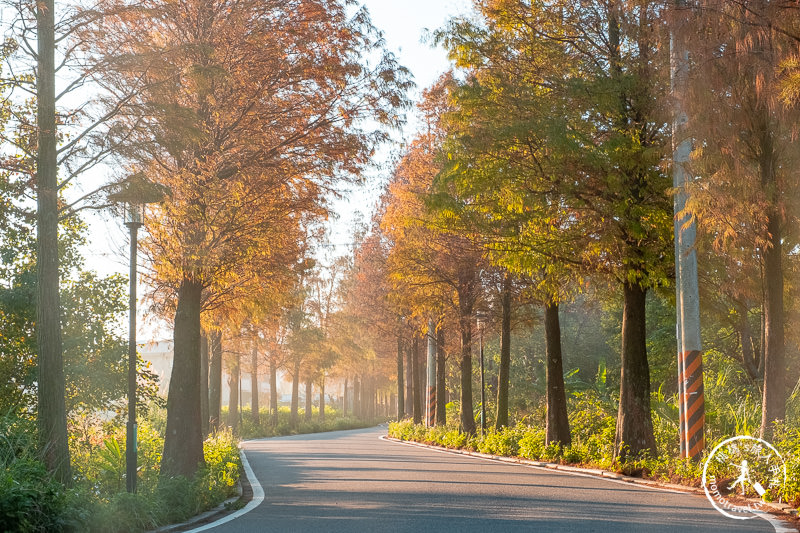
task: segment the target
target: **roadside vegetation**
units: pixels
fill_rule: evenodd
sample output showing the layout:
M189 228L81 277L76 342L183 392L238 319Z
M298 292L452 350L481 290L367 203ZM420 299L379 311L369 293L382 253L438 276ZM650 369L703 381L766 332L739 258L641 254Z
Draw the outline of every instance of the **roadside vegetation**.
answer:
M110 532L139 532L182 521L217 505L237 494L237 485L241 468L237 441L230 431L221 431L204 440L205 465L195 478L174 477L160 480L160 464L163 445L163 430L158 421L142 421L139 426L138 455L138 491L132 494L125 491L125 428L117 421L88 425L70 439L70 448L73 458L74 480L68 487L56 481L48 473L37 452L35 427L30 420L5 417L0 422L0 457L4 470L0 488L0 530L13 532L65 531Z
M294 429L291 424L291 410L287 407L280 407L278 411L278 419L276 424L268 409L261 409L259 423L254 422L249 408L243 408L241 415L241 423L239 436L242 440L324 432L366 428L388 421L388 417L380 417L372 419L361 419L352 415L345 415L339 410L327 405L324 420L320 419L318 407L312 408L311 416L307 417L304 409L299 410L300 421ZM227 414L227 407L223 411Z

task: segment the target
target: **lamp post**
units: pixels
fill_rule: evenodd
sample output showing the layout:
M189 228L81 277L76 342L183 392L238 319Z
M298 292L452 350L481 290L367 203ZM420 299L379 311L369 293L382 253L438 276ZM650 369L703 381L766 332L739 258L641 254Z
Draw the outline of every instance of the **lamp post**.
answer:
M483 312L479 311L477 314L477 324L479 332L480 350L479 349L480 367L481 393L481 416L480 420L481 428L481 434L485 434L485 422L486 418L485 399L485 383L484 360L483 330L485 322L485 316Z
M137 262L138 230L143 224L144 209L146 204L159 202L165 195L161 187L151 182L141 173L137 173L122 181L117 192L109 195L109 200L124 205L125 225L130 231L129 320L128 367L128 418L126 428L126 490L131 493L136 491L137 473L137 435L136 412L137 374L136 329L137 287Z
M126 219L125 224L130 230L130 258L129 323L128 368L128 418L126 430L126 487L128 492L132 493L136 491L137 451L136 396L136 380L137 376L136 367L136 319L137 297L137 260L138 230L142 225L144 204L138 204L128 203L126 207Z

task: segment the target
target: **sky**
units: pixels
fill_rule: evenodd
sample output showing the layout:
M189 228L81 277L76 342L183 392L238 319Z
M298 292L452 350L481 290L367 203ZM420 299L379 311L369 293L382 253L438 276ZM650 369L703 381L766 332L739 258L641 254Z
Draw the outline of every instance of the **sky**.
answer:
M471 7L471 0L361 0L369 11L374 25L384 33L387 49L395 54L401 64L410 70L417 86L411 95L415 100L422 90L434 83L439 76L450 68L445 52L422 41L425 33L442 27L450 17L467 14ZM366 186L347 192L343 198L331 203L335 215L329 223L329 240L334 246L325 250L328 255L340 255L347 252L354 219L369 221L389 173L379 165L384 164L398 146L386 146L376 155L376 169L370 170ZM89 228L89 243L85 252L88 266L104 275L115 273L128 275L128 244L127 231L120 221L108 212L86 217ZM140 300L137 324L137 341L142 342L170 337L170 332L160 320L148 320ZM413 110L409 110L409 122L398 136L398 141L410 139L414 133ZM137 294L142 295L144 289L140 284Z
M451 66L442 48L434 48L423 39L426 34L443 26L450 17L467 14L471 8L471 0L367 0L362 3L369 11L374 25L383 32L388 50L395 54L400 64L409 69L417 86L411 95L416 100L423 89L432 85ZM338 255L345 253L351 240L350 236L354 220L361 218L368 223L387 178L388 171L384 168L377 168L370 172L366 185L359 190L350 191L344 199L334 202L333 207L336 217L329 225L333 254ZM398 137L398 141L408 140L413 136L416 126L413 109L408 112L409 121ZM397 146L385 146L377 155L375 164L385 164Z

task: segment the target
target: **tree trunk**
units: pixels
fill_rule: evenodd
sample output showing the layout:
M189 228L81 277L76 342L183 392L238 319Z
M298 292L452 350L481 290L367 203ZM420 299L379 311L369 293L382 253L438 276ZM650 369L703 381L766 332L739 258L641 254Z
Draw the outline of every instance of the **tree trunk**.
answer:
M374 420L374 418L378 416L378 394L374 382L373 378L369 378L369 389L370 393L371 405L369 420Z
M167 402L167 420L163 455L161 465L161 473L162 477L183 476L192 479L200 465L204 463L202 429L200 407L200 312L202 284L184 277L178 292L177 305L174 323L174 355Z
M319 418L321 423L324 422L325 416L325 379L323 375L320 380L319 406Z
M211 332L210 341L210 358L209 381L209 424L212 431L219 429L221 425L222 382L222 334L221 330L216 330Z
M766 294L764 372L761 432L761 437L768 440L773 437L773 422L785 420L786 410L786 381L784 319L784 286L782 266L782 230L779 215L774 207L768 218L767 229L770 235L770 245L764 252L764 266Z
M496 430L508 425L509 414L508 409L510 365L511 331L511 275L507 271L504 276L501 299L502 318L501 333L500 365L499 370L497 398Z
M229 393L228 427L231 427L234 434L238 434L239 428L239 408L240 396L239 398L241 374L240 370L241 364L239 352L237 350L230 364Z
M372 409L374 397L371 390L369 378L362 378L361 385L360 395L363 414L363 418L369 421L372 417Z
M270 408L272 415L272 426L277 428L278 422L278 404L277 373L276 364L274 358L270 358Z
M372 420L378 416L378 393L375 387L374 380L370 377L368 386L370 391L371 407L369 415L370 415L369 419Z
M404 406L405 402L404 397L405 388L404 379L403 348L402 343L402 339L398 334L397 341L397 394L398 398L397 411L397 420L402 420L404 417Z
M545 322L546 356L547 361L546 370L546 383L547 387L546 398L547 411L546 432L546 444L556 442L565 446L571 444L571 439L568 420L565 388L563 375L562 352L558 304L550 302L545 308Z
M200 351L201 364L200 368L201 372L200 382L201 390L201 415L202 433L205 438L210 433L209 424L209 348L208 338L205 332L202 332L201 337L201 353Z
M312 380L308 377L305 383L305 409L304 418L306 422L311 422L312 418Z
M472 369L471 346L472 341L471 314L464 314L463 310L459 320L461 339L461 358L460 363L461 385L461 419L462 431L469 434L474 434L476 430L472 393Z
M299 362L295 362L293 375L292 388L291 410L290 415L290 425L292 428L296 428L298 423L299 397L299 378L300 366Z
M422 393L421 366L419 341L419 337L415 333L412 344L412 372L413 386L412 390L413 396L413 420L414 424L418 424L422 422Z
M742 361L744 368L751 380L757 380L761 378L759 371L759 364L756 347L754 345L752 334L752 329L748 317L748 309L746 304L737 302L736 307L738 318L737 328L742 354Z
M342 416L347 418L348 406L348 393L347 395L348 387L348 380L349 379L345 378L343 388L342 411Z
M258 369L258 354L256 345L254 341L252 348L251 365L251 415L253 424L257 427L260 425L259 400Z
M353 413L355 417L360 419L364 417L361 409L360 386L360 381L357 375L353 381Z
M622 331L622 348L619 407L615 440L615 456L623 460L629 457L637 457L644 453L649 453L652 458L657 456L650 407L650 379L646 345L646 289L635 283L625 282L623 286L624 296Z
M37 122L38 126L36 170L37 204L37 302L36 338L38 354L37 361L37 384L39 445L46 468L62 483L70 484L72 480L68 442L61 323L61 310L59 288L58 203L55 67L54 0L45 0L36 4L38 46L37 69Z
M759 351L758 355L759 359L759 372L763 377L766 341L766 289L762 278L762 295L760 321L760 334Z
M447 422L446 417L446 363L445 340L444 330L441 324L437 330L437 371L436 375L437 377L436 386L437 390L436 395L436 424L440 426L445 426Z
M413 349L410 343L406 347L406 352L405 387L406 385L405 394L405 402L404 409L406 417L412 416L413 412Z

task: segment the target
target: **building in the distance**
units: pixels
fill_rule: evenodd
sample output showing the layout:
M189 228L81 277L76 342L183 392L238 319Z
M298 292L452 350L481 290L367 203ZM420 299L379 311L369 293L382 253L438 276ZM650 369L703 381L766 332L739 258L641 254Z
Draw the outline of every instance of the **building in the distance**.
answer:
M159 393L165 397L167 396L172 367L173 357L173 341L162 340L160 341L152 341L138 345L139 353L144 361L150 363L150 371L157 375L159 379Z

